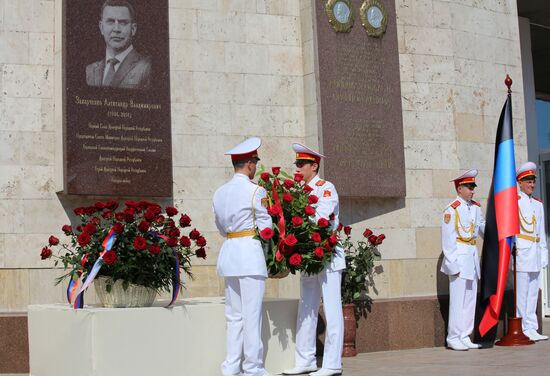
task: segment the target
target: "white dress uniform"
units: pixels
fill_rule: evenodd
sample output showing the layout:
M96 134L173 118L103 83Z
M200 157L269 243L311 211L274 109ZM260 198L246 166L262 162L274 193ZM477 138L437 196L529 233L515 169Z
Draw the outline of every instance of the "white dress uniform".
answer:
M300 280L301 290L297 321L296 346L296 368L284 371L284 374L306 373L317 369L316 354L316 343L318 314L320 303L322 297L327 323L322 368L311 375L326 375L340 374L342 369L342 359L344 324L341 296L341 286L342 270L346 268L344 250L340 247L335 247L335 252L329 265L319 274L310 276L302 273ZM315 176L308 184L313 190L310 194L316 195L319 199L317 203L312 205L316 210L314 221L316 222L321 218L329 219L331 230L336 230L339 224L339 201L337 191L332 183ZM318 162L322 155L300 144L293 144L293 150L297 153L296 160L316 158Z
M271 228L272 220L266 209L262 205L262 199L266 197L266 191L250 181L249 177L237 172L230 181L218 188L213 197L213 203L216 225L221 235L227 238L222 245L217 264L217 273L225 279L225 313L227 324L227 342L226 357L221 367L222 376L239 375L241 368L241 359L244 353L242 368L245 376L255 376L268 375L263 368L263 349L261 335L262 301L265 289L265 280L267 276L266 262L260 241L253 238L257 229ZM248 140L226 154L231 154L233 159L237 159L251 149ZM260 140L255 138L254 151L259 147Z
M548 265L548 253L545 229L544 209L541 201L520 191L518 195L518 202L520 231L515 240L516 246L517 316L522 318L522 329L527 336L533 339L546 339L536 333L538 329L538 323L536 311L540 281L540 271ZM533 162L528 162L518 169L517 174L518 180L531 176L535 176L536 166Z
M459 196L445 209L442 224L442 248L444 257L440 271L449 275L450 284L449 293L449 312L447 344L450 348L458 350L465 350L469 348L478 348L479 346L472 343L469 337L473 330L477 293L477 282L480 277L480 264L476 243L479 233L484 234L485 222L478 203L473 200L468 202ZM463 184L475 184L475 178L478 170L471 170L454 180L456 186Z

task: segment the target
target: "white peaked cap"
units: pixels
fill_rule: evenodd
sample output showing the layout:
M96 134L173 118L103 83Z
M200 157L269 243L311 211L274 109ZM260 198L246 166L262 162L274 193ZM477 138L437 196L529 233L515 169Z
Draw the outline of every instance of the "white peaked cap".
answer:
M531 176L536 176L536 173L537 167L535 163L530 161L525 163L518 168L516 172L516 178L518 181L526 177Z
M232 160L244 160L252 158L258 158L257 151L261 145L261 139L257 137L253 137L248 139L247 139L241 143L225 153L225 155L230 155L232 158Z
M471 169L452 180L450 182L454 182L456 187L463 184L475 184L475 178L478 174L478 170L476 169Z
M320 162L321 158L325 158L325 156L300 143L293 143L292 146L293 151L296 153L296 160L310 160L314 161L318 164Z

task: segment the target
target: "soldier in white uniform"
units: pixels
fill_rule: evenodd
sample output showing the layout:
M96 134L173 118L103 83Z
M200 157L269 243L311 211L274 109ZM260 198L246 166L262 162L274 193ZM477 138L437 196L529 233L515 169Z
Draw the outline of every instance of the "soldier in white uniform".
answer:
M450 285L449 292L449 309L448 332L446 340L448 348L455 350L479 349L480 345L472 343L469 337L473 330L477 293L477 283L480 276L480 264L476 243L479 233L484 234L485 221L481 213L480 204L472 199L476 185L475 178L478 172L474 169L468 171L457 178L453 180L458 196L444 211L442 226L442 248L444 257L441 271L449 276Z
M267 273L265 257L259 240L255 239L256 231L272 227L272 220L262 203L267 191L252 182L256 169L256 165L259 160L257 150L261 144L260 138L250 138L226 153L231 156L235 174L231 180L216 190L213 200L216 225L221 235L227 237L221 248L217 264L218 275L225 278L225 313L227 324L227 342L226 357L221 366L222 376L241 375L241 359L244 353L242 368L245 376L264 376L268 375L263 366L263 349L261 335L262 301L264 295Z
M527 162L518 169L516 177L520 190L518 197L520 232L516 237L517 316L523 318L522 327L524 334L532 340L538 341L548 339L548 336L538 334L538 322L536 312L541 270L548 265L548 253L545 230L544 210L542 202L538 198L532 197L536 181L536 164L532 162Z
M284 375L310 374L312 376L323 376L340 375L342 371L342 358L344 324L341 297L341 285L342 271L345 267L345 256L342 248L336 247L331 263L319 274L310 276L301 274L301 294L298 312L297 323L295 364L294 368L283 371ZM330 221L330 229L335 230L339 224L339 202L337 193L333 184L318 177L319 163L324 156L303 145L295 143L292 148L296 154L296 172L304 175L304 180L313 190L310 194L316 195L319 199L317 203L313 205L316 210L314 221L324 218ZM316 353L316 335L318 312L322 296L327 323L322 369L317 370Z

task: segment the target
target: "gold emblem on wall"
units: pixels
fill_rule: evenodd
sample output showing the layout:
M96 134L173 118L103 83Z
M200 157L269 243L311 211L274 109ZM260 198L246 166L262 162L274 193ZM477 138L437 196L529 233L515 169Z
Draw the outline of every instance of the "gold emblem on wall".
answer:
M328 21L336 32L349 32L353 26L354 20L354 15L351 0L328 0L325 6L325 9L328 17Z
M365 0L362 5L360 9L360 16L362 24L366 31L369 36L374 37L381 37L385 33L387 25L388 20L388 16L384 6L379 0Z

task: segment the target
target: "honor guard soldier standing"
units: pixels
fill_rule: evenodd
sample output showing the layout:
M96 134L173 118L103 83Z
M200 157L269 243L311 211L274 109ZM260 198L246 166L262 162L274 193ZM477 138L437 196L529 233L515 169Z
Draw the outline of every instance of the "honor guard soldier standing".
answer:
M301 289L297 321L296 338L296 367L283 371L284 375L308 374L312 376L323 376L340 375L342 371L342 359L344 322L343 318L341 296L341 286L342 270L346 268L343 249L337 246L331 262L319 275L308 275L302 274L300 279ZM330 220L330 229L335 231L339 224L339 202L337 193L333 184L319 178L318 173L321 160L324 156L301 144L296 143L292 146L296 156L296 172L303 175L305 181L312 190L310 194L315 195L320 199L313 205L316 209L315 222L322 218ZM321 297L322 296L327 323L322 368L317 371L316 351L317 320Z
M222 236L226 237L218 257L217 268L218 275L225 278L225 313L227 324L227 341L226 357L221 366L222 376L241 375L241 358L244 353L242 365L245 376L269 376L263 366L263 349L261 335L262 301L264 295L267 273L265 257L260 241L254 238L258 229L271 228L272 220L262 202L266 195L266 191L252 182L259 159L257 151L261 144L260 138L250 138L226 153L230 156L236 173L231 180L216 190L213 199L216 226Z
M518 169L516 176L520 190L518 197L518 204L520 228L520 233L516 237L516 266L517 288L517 316L523 318L522 327L524 334L534 341L547 340L548 336L538 334L538 322L536 312L541 270L548 265L548 252L546 240L543 203L538 199L532 196L536 181L536 164L532 162L527 162Z
M478 170L472 169L453 180L458 196L444 211L442 226L442 248L444 256L441 271L449 276L450 285L449 290L449 309L448 332L446 340L448 348L455 350L479 349L480 345L472 343L469 337L473 330L477 293L477 282L480 277L480 268L479 257L476 246L476 242L479 232L484 233L485 221L481 213L480 204L472 199L476 185L475 180Z

